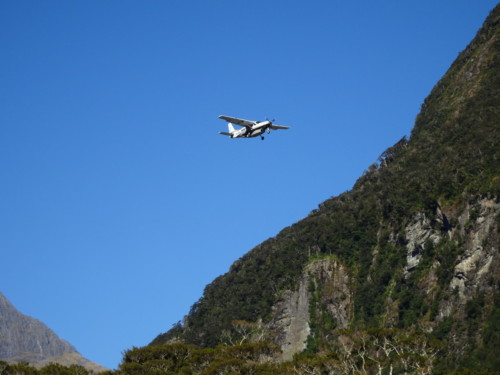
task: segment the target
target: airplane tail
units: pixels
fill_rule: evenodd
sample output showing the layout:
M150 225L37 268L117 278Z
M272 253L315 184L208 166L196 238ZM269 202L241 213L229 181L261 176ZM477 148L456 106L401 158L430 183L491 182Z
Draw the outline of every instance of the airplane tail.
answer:
M235 131L235 130L232 124L228 122L228 132L219 132L219 134L225 135L230 137L233 138L233 134Z

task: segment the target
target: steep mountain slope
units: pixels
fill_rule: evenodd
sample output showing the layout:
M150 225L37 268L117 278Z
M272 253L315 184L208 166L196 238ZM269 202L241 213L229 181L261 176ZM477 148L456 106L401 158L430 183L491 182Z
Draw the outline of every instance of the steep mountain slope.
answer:
M26 362L38 366L42 366L52 362L64 365L78 364L88 369L96 371L104 371L106 369L99 365L91 362L82 357L71 344L61 339L43 323L28 316L22 314L12 305L2 293L0 293L0 360L11 362Z
M401 343L412 342L421 349L431 342L440 353L437 369L468 368L500 370L500 259L498 237L500 226L500 4L491 13L473 41L460 55L424 102L409 140L404 138L384 152L356 183L351 191L325 201L307 217L253 249L232 265L228 273L219 277L206 287L203 297L193 305L184 321L152 341L153 346L176 341L211 347L223 342L232 343L265 339L280 346L279 359L290 360L295 353L345 353L347 342L373 346L372 357L393 339ZM429 357L434 360L436 352L429 350Z

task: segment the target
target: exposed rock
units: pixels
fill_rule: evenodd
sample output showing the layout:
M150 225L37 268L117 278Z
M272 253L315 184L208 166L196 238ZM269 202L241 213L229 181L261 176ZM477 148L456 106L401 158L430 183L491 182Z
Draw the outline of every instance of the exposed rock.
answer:
M494 258L498 256L498 252L497 243L488 243L488 237L496 235L491 231L495 225L497 215L500 210L500 205L493 200L483 199L477 203L474 207L470 207L464 214L468 219L469 223L464 224L471 229L467 230L468 239L465 244L465 250L459 259L454 271L454 276L450 283L450 290L458 290L459 297L464 302L469 299L475 293L478 286L484 282L490 270Z
M427 218L424 213L417 213L406 228L407 252L407 264L404 270L405 277L408 277L409 273L416 268L416 266L420 263L426 242L430 240L433 244L437 244L442 238L442 234L432 227L430 219ZM439 208L437 212L438 221L443 222L444 220L443 216Z
M306 271L313 277L314 289L320 291L319 301L333 317L336 323L335 328L340 329L347 328L352 318L352 307L353 299L352 282L347 268L335 258L331 257L314 261L307 266Z
M22 314L10 303L4 295L0 292L0 360L11 362L27 362L35 366L40 367L51 362L58 363L65 365L77 364L97 372L106 370L107 369L82 357L72 345L60 338L50 329L43 323L38 320Z
M307 289L309 282L309 275L307 272L302 275L298 291L292 291L288 290L283 293L280 300L273 308L273 318L268 326L270 331L274 333L274 341L282 348L282 360L290 360L294 354L299 352L305 349L308 336L310 332L309 321L309 295Z
M315 303L320 303L330 315L336 323L335 328L347 328L352 316L352 285L347 268L334 258L330 257L312 261L305 269L301 277L298 290L294 291L288 290L283 293L281 299L273 308L273 316L267 330L273 332L274 341L282 348L281 360L291 360L293 355L302 351L306 348L308 338L311 333L311 320L310 311L312 300L312 292L319 295Z

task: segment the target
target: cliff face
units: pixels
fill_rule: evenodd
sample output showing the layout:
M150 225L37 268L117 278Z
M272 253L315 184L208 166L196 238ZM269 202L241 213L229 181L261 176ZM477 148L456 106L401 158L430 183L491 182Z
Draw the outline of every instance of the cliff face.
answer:
M266 337L281 347L280 359L287 360L297 353L353 353L345 348L358 345L369 353L365 344L382 345L396 339L407 340L412 336L415 345L433 341L441 342L439 361L440 368L473 367L480 363L487 368L498 368L500 340L498 336L500 309L500 261L498 237L500 224L500 5L494 9L473 41L459 56L425 101L409 140L405 138L385 151L356 183L351 191L325 201L307 217L255 248L233 264L229 272L206 287L203 297L194 305L182 324L155 339L153 345L179 340L203 346L214 346L221 342L221 332L242 336L234 327L234 320L256 322L265 327ZM380 329L392 329L380 336ZM372 357L381 353L373 350Z
M106 369L83 358L72 345L58 337L54 332L41 322L33 318L22 314L12 305L2 293L0 293L0 360L11 362L26 362L40 367L51 362L58 363L65 365L76 364L81 365L89 369L99 371Z
M332 256L327 258L314 260L308 264L300 278L298 290L294 291L288 290L284 291L278 301L273 307L272 317L266 327L271 340L281 348L280 360L291 360L294 354L302 352L310 345L309 340L315 335L319 324L326 325L328 330L347 328L352 318L353 286L349 270Z
M413 295L423 299L422 304L427 304L426 313L421 315L415 322L431 333L444 320L451 318L458 322L466 320L468 304L480 295L492 302L498 287L495 281L499 280L498 221L500 213L500 203L490 199L480 199L459 213L446 215L437 207L433 221L423 213L416 213L404 228L406 255L406 260L401 269L392 270L400 275L400 282L414 285L418 292ZM356 270L346 266L332 255L321 259L312 260L305 268L299 280L298 290L284 290L273 308L272 316L266 327L270 338L282 349L280 360L291 360L294 355L307 349L311 345L316 350L318 345L329 340L334 330L350 328L353 322L354 300L356 289L354 277ZM380 316L382 327L400 327L401 303L409 303L398 298L397 286L395 280L384 292L384 311ZM443 280L440 260L429 256L435 248L445 246L450 248L457 247L457 255L447 280ZM458 340L457 331L454 336L457 350L470 340L467 335ZM483 301L484 316L493 309ZM381 254L373 252L372 264L376 264ZM391 243L401 233L390 233ZM455 226L450 226L449 221L456 222ZM433 305L434 311L428 310Z

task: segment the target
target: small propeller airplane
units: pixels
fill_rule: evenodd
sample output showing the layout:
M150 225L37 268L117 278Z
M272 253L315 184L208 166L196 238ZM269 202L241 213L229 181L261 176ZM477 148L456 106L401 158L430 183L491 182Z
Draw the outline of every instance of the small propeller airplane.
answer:
M228 122L228 132L219 132L219 134L225 135L231 138L247 138L259 136L264 140L264 136L262 135L266 130L269 135L271 130L284 129L289 129L289 127L272 124L274 120L257 121L253 121L231 117L229 116L222 115L217 117ZM243 126L239 129L235 129L232 124Z

